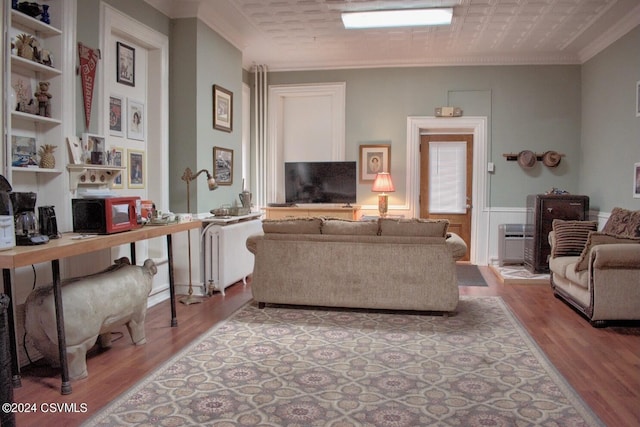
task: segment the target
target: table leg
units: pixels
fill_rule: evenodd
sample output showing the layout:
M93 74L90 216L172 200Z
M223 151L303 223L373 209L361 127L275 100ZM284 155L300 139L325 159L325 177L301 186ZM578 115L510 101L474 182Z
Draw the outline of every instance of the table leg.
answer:
M2 268L2 278L4 282L4 292L9 298L10 305L7 309L7 319L9 323L9 349L11 352L11 380L14 388L22 387L22 382L20 378L20 363L18 363L18 344L16 341L16 329L15 318L13 315L13 308L15 307L15 303L13 299L13 293L11 290L11 270L7 268Z
M61 371L61 395L71 394L72 390L70 382L66 346L66 338L64 324L64 318L62 297L60 273L59 264L59 260L51 260L54 298L55 305L59 352Z
M130 245L131 263L131 265L137 265L136 260L136 249L135 242L131 242Z
M172 249L172 239L171 234L167 234L167 244L168 264L169 282L170 292L171 314L171 327L178 327L175 301L176 302L175 288L174 275L173 260Z

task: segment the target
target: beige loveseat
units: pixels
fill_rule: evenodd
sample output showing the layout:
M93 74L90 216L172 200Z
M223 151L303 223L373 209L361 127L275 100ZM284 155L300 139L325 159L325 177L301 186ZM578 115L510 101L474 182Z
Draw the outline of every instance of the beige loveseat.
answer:
M602 231L597 231L597 223L593 221L568 221L554 220L553 230L549 235L551 254L549 265L551 273L551 285L555 295L566 301L587 318L593 326L600 327L615 323L640 320L640 211L631 211L615 207Z
M454 312L459 299L455 265L455 260L464 256L467 248L463 240L453 233L447 233L448 221L407 220L381 219L377 221L353 221L317 218L300 218L284 220L263 220L264 235L249 236L246 247L256 255L251 285L254 299L262 308L266 303L333 307Z

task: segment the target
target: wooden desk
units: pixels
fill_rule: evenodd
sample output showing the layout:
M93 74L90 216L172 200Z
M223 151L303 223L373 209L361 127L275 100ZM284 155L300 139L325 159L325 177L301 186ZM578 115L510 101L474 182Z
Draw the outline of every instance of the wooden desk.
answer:
M12 378L14 387L21 387L14 318L15 302L12 295L11 270L17 268L39 263L51 262L58 337L58 341L62 380L61 393L68 394L72 392L68 370L61 290L61 282L59 264L60 259L70 257L126 244L130 244L131 256L131 263L136 265L135 252L135 242L158 237L166 236L167 242L170 293L171 305L171 327L177 326L177 321L175 303L175 291L171 234L201 228L203 222L196 220L185 223L176 223L167 225L147 226L133 230L109 235L103 235L81 239L72 239L80 235L75 233L65 233L60 239L52 239L46 244L34 246L20 246L4 251L0 251L0 267L3 271L4 291L11 299L11 306L8 311L9 319L10 347L12 355Z

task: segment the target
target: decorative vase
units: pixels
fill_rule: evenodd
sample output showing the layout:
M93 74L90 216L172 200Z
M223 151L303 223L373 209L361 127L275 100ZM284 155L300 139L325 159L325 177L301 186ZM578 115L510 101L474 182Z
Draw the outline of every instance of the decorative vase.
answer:
M42 7L41 19L40 20L45 23L48 24L50 24L50 17L48 12L49 6L49 5L44 4L40 6Z

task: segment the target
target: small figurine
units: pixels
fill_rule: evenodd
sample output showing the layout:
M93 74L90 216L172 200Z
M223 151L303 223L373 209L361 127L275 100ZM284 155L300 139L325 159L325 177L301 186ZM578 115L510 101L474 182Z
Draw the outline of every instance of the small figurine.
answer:
M38 115L46 117L51 117L51 113L50 100L53 96L48 92L50 83L41 81L39 84L39 90L34 93L34 95L38 102Z
M28 34L23 33L18 35L16 40L15 45L17 49L17 55L21 57L26 59L33 60L34 56L34 44L36 44L36 41L34 37Z

